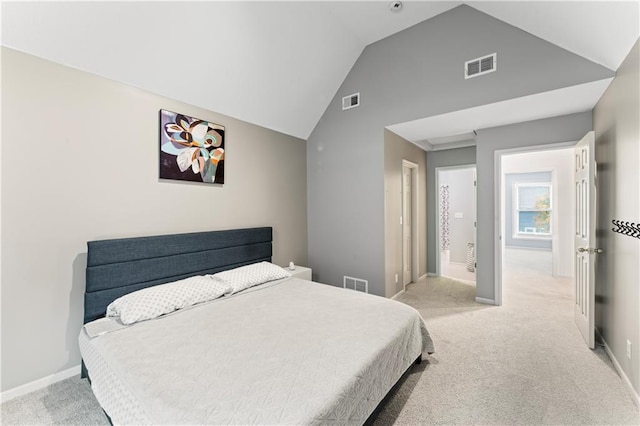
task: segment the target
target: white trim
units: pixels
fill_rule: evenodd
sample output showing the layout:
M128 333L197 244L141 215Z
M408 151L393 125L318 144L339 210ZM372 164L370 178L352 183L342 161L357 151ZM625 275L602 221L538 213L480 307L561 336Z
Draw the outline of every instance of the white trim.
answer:
M468 140L466 141L452 142L436 144L431 144L431 151L437 151L453 149L467 147L476 146L475 140Z
M408 166L408 167L417 168L418 166L418 164L411 161L410 160L402 159L402 163Z
M80 365L77 365L68 369L36 380L0 393L0 403L3 403L15 398L46 387L57 382L61 381L80 374Z
M482 298L480 297L476 297L475 300L478 303L490 305L496 305L496 304L495 300L491 299Z
M552 245L552 277L559 277L560 261L561 256L560 253L560 234L559 227L553 224L559 224L559 212L558 208L553 208L551 213L552 233L551 237ZM558 199L559 189L559 183L557 179L557 171L555 167L551 171L551 181L553 190L552 199L552 206L559 206L560 204ZM575 216L575 209L571 214Z
M478 188L477 171L477 165L473 170L473 178L474 182L473 195L473 218L474 224L473 228L474 232L473 236L474 252L474 265L473 272L475 280L476 286L478 281L477 268L478 264L477 259L478 247L478 243L477 239L478 235L478 201L477 192Z
M502 306L502 260L504 243L503 239L504 231L504 223L503 212L504 208L503 204L504 182L502 170L502 151L496 150L494 153L494 241L494 303L498 306ZM476 302L482 303L476 298Z
M418 199L419 189L419 165L406 159L402 159L402 171L403 177L402 182L402 204L401 209L404 213L404 167L411 169L411 225L412 253L411 278L410 283L414 283L418 281L419 257L419 203ZM407 289L404 278L404 258L402 261L402 274L403 289ZM401 232L404 245L404 225Z
M429 141L430 140L425 139L423 140L412 142L416 145L426 150L426 151L430 151L434 149L433 143L432 145Z
M439 275L435 273L428 272L426 275L428 277L438 277Z
M426 279L426 277L430 276L428 275L430 274L426 273L424 274L417 279L419 280Z
M401 290L393 296L390 298L393 300L395 300L405 293L405 289Z
M631 397L636 405L640 408L640 395L634 388L629 378L625 373L605 340L601 334L598 328L596 326L595 332L599 340L603 343L605 351L611 360L618 374L630 393Z

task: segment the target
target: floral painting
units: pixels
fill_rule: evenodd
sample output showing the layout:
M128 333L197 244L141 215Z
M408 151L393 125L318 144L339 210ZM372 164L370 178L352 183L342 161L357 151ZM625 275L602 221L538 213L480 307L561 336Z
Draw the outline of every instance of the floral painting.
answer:
M160 115L160 178L222 184L224 183L224 140L225 130L223 126L177 113L161 110Z

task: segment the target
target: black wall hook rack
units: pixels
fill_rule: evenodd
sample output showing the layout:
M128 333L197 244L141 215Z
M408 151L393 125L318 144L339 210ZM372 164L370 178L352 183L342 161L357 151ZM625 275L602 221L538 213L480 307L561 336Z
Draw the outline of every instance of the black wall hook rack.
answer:
M633 237L640 239L640 224L629 222L622 221L613 219L612 224L616 227L612 228L613 233L614 232Z

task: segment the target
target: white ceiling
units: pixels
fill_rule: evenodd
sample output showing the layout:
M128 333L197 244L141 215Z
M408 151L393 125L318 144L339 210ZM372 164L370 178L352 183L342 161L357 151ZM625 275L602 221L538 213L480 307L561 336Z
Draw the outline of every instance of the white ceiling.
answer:
M600 98L613 79L604 79L597 81L480 106L429 117L388 127L388 129L426 150L432 150L473 145L473 130L495 127L515 123L559 116L591 110ZM428 138L423 137L428 134Z
M639 0L623 1L573 1L480 1L468 3L473 7L510 24L615 71L621 64L640 34L640 4Z
M2 45L132 85L152 92L306 139L317 123L342 82L366 45L457 6L462 2L405 1L401 12L393 13L388 10L388 1L312 1L277 2L2 2ZM625 2L473 2L465 3L540 37L612 69L617 68L640 34L637 1Z

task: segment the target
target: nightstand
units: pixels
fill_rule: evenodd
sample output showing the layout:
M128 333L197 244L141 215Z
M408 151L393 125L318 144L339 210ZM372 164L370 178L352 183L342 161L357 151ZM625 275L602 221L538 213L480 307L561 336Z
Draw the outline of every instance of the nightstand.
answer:
M312 279L312 269L307 267L296 265L294 270L290 270L288 266L284 266L283 268L287 271L294 277L302 279L311 281Z

